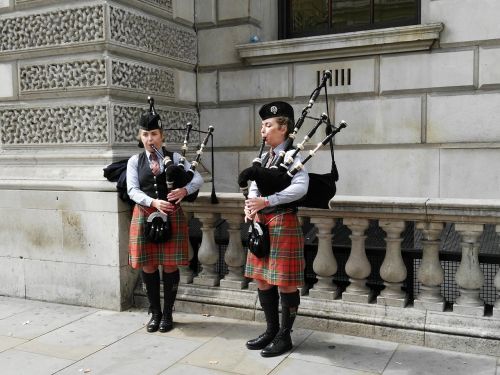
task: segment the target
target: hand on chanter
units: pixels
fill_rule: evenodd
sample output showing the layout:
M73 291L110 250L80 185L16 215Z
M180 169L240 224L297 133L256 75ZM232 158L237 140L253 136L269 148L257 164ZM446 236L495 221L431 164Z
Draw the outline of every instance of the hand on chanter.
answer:
M173 190L167 195L167 199L170 201L172 201L176 203L174 204L179 204L182 200L184 197L188 195L187 189L183 188L178 188Z
M169 202L164 200L154 199L151 205L151 206L155 208L159 211L164 214L168 214L169 212L173 212L175 209L175 205Z
M266 199L263 197L259 197L255 198L250 198L246 200L245 201L245 222L247 222L246 219L253 220L257 212L266 207Z

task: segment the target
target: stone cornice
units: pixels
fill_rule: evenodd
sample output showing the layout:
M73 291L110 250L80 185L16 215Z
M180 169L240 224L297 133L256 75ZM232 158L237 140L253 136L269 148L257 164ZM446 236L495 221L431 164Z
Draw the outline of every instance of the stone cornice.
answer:
M247 44L235 46L240 57L248 65L259 65L273 63L282 63L351 57L426 50L430 49L434 42L439 39L439 35L445 26L441 23L407 26L328 35Z

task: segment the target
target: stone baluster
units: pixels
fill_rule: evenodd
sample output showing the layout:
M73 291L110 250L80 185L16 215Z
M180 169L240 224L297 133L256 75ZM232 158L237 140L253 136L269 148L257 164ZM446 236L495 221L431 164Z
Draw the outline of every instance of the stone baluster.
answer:
M342 294L342 300L351 302L368 303L372 297L372 291L366 285L367 279L371 272L371 265L367 257L365 247L365 241L366 237L364 234L369 225L368 219L359 219L354 218L343 220L343 224L347 226L352 232L350 236L351 240L351 251L344 270L349 277L350 284Z
M332 282L332 277L337 271L337 262L333 253L332 244L332 229L335 225L335 219L314 217L310 220L318 229L318 251L313 263L313 269L317 276L318 281L313 288L309 290L309 295L314 298L329 299L334 300L338 294L338 288L336 284Z
M404 307L407 302L407 294L401 290L403 283L407 276L407 271L402 257L401 248L402 239L401 234L405 228L405 222L398 220L380 220L379 225L386 233L386 253L380 271L380 275L384 282L385 287L377 298L377 304L386 305L397 307Z
M178 267L180 272L180 282L184 284L188 284L193 282L193 272L188 265L185 266L180 266ZM192 260L194 253L191 243L188 235L188 260ZM186 219L188 222L192 218L193 214L188 212L184 212Z
M479 238L483 231L483 225L479 224L455 224L455 229L462 237L461 246L462 252L460 265L455 275L456 282L459 287L460 295L457 299L453 307L453 311L460 314L482 316L484 313L484 302L479 298L480 289L484 283L484 276L479 264Z
M445 224L439 222L435 223L423 222L418 222L416 228L422 230L424 239L422 240L423 248L423 254L421 263L417 273L417 277L421 284L420 292L414 302L414 307L423 310L444 311L445 305L445 301L440 292L441 286L444 280L444 272L439 259L440 236Z
M227 288L236 289L242 289L247 286L248 282L243 275L243 268L246 261L246 257L247 253L242 244L241 239L240 227L243 220L243 215L239 214L225 214L225 218L228 223L229 242L226 250L224 259L229 271L225 278L221 280L220 285Z
M214 213L206 213L195 213L195 217L201 221L202 225L202 241L198 253L198 259L201 264L202 269L198 276L193 279L193 283L197 285L214 286L219 285L220 276L216 273L215 268L219 256L219 252L214 237L214 223L216 218Z
M496 289L498 296L494 306L493 312L493 316L498 319L500 319L500 269L499 269L494 279L494 285ZM500 235L500 225L496 225L495 229L497 234Z

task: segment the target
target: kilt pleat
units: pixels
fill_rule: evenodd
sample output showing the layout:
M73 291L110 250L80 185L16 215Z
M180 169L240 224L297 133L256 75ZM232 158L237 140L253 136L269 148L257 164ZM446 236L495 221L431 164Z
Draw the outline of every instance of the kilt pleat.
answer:
M157 210L154 208L140 206L136 204L134 208L130 226L129 243L129 264L135 269L145 266L154 266L163 265L167 266L184 265L189 264L188 245L189 238L187 221L180 206L175 212L168 214L171 224L172 237L164 243L157 244L148 241L144 236L144 227L148 216Z
M250 278L262 280L272 285L285 286L301 286L304 282L304 270L305 266L304 251L304 238L300 224L296 213L283 213L259 214L257 218L259 222L267 223L270 235L270 256L263 258L258 258L248 251L245 269L245 276Z

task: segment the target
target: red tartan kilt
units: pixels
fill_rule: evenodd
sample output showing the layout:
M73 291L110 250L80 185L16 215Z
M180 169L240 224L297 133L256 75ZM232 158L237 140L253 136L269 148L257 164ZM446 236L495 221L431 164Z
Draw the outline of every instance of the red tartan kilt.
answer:
M274 213L270 214L258 214L258 222L268 223L270 238L270 255L265 258L258 258L248 251L245 272L245 276L250 278L262 280L269 284L281 286L300 286L304 284L304 270L305 266L304 251L304 238L300 224L296 213Z
M158 244L147 241L144 237L144 224L150 214L156 211L155 208L140 206L137 203L134 208L130 226L129 243L129 264L135 269L145 266L154 266L163 265L168 266L185 265L189 264L188 245L189 238L187 221L180 206L174 213L168 214L171 221L171 228L172 236L167 242Z

